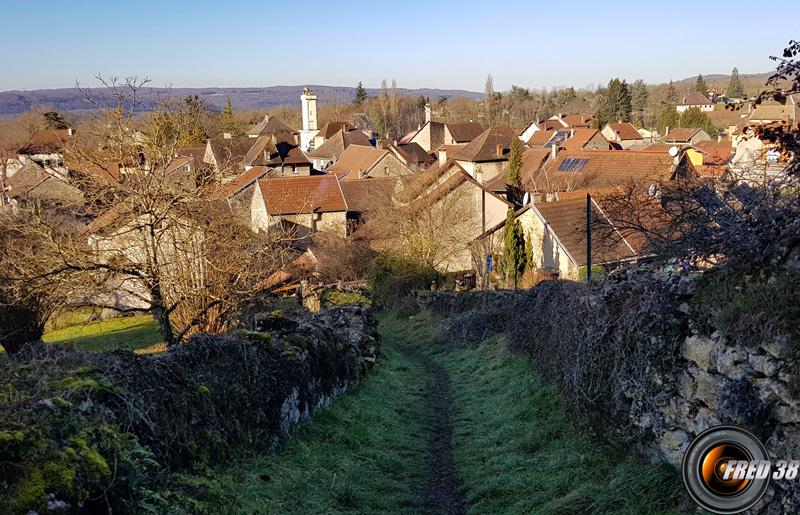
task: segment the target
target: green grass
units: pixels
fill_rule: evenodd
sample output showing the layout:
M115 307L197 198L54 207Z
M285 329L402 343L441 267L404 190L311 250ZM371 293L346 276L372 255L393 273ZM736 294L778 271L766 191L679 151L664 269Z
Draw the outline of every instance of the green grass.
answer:
M82 350L93 351L106 351L118 349L139 349L149 347L163 342L163 338L159 332L153 319L150 315L144 315L103 320L85 323L84 318L72 314L67 320L59 322L63 327L49 330L44 335L42 340L48 343L59 344L69 343Z
M409 321L385 320L384 330L403 335L444 367L450 377L453 400L454 455L459 474L464 483L470 514L517 513L557 514L586 513L675 513L683 491L678 474L669 465L654 465L637 458L602 448L581 433L567 420L554 390L537 381L526 360L509 353L502 338L493 338L476 347L460 347L430 344L436 321L422 314Z
M320 410L311 421L302 425L277 453L246 462L227 471L213 480L215 485L221 485L235 497L236 513L418 513L417 484L423 473L426 438L422 412L425 408L420 396L426 380L425 371L390 345L385 350L372 373L359 385L339 399L332 406Z

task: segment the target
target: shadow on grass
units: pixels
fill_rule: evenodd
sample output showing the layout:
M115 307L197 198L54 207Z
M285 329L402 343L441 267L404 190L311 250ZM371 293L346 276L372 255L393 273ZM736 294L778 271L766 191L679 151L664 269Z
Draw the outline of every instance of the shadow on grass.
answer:
M161 343L163 339L150 315L141 316L129 317L77 324L49 332L44 335L43 340L48 343L59 344L70 344L81 350L92 351L109 351L119 349L140 349L154 346Z

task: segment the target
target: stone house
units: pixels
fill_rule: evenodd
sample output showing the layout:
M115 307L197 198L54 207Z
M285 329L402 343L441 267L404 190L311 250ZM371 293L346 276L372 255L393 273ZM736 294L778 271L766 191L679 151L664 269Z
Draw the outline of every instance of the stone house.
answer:
M66 129L43 130L35 132L22 147L17 152L22 163L33 162L45 169L49 170L62 176L66 176L68 171L64 161L63 151L65 146L73 137L74 133L72 128Z
M664 143L669 145L684 146L692 146L702 141L707 141L711 139L709 135L702 129L698 128L672 128L664 138Z
M473 178L482 184L492 180L503 172L510 154L510 147L512 139L517 137L516 133L512 128L492 126L479 134L466 145L456 148L449 152L446 157L455 161ZM521 150L524 150L522 143L520 142Z
M397 177L412 174L413 170L394 153L387 149L353 144L347 147L335 163L327 168L328 173L336 174L342 180L347 181L357 179L383 177Z
M643 143L643 137L631 123L625 122L621 122L619 123L608 123L601 131L603 136L610 142L618 143L622 149L627 149L635 145Z
M320 170L325 170L332 164L338 160L347 147L353 144L365 146L371 146L372 144L365 134L359 130L352 130L348 131L338 131L329 138L319 147L306 155L310 159L315 169Z
M697 91L693 91L686 95L676 107L677 113L682 113L691 108L697 108L702 112L712 112L714 109L714 104L704 94Z
M252 196L250 211L252 229L258 231L269 231L277 229L291 234L298 239L303 239L318 231L329 231L346 237L347 229L347 205L338 178L335 174L298 177L260 178L256 183L256 190Z

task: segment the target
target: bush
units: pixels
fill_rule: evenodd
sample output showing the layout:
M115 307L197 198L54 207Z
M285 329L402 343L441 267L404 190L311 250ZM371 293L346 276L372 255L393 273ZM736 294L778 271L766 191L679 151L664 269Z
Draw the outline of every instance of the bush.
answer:
M288 333L243 333L235 337L196 335L185 345L152 356L138 356L130 352L84 353L62 346L29 345L1 366L0 382L3 386L0 416L0 513L41 512L56 503L76 512L81 506L90 511L139 512L165 512L170 501L160 493L174 473L226 463L247 451L264 452L274 447L295 422L363 376L378 353L378 338L374 322L362 308L352 306L313 315Z
M439 281L439 275L433 267L398 257L380 256L371 262L368 277L368 281L373 300L378 304L390 307L399 305L416 290L429 290L434 281Z

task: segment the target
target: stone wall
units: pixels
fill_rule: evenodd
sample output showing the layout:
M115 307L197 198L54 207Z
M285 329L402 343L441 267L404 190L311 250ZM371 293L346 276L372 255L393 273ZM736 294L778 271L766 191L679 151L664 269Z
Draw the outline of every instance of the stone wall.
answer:
M772 459L800 459L800 390L798 386L798 343L755 306L746 307L753 320L765 327L753 329L758 338L731 337L724 328L715 328L712 314L732 299L701 296L696 292L704 283L702 277L635 274L614 278L590 291L584 284L555 281L543 283L526 292L490 292L482 293L418 292L417 304L442 316L443 338L450 342L474 343L499 332L507 335L512 349L528 354L533 368L547 381L555 384L565 399L566 407L582 422L616 444L634 447L655 461L665 461L679 467L687 446L696 435L714 425L733 424L750 430L764 442ZM800 484L796 481L775 481L757 511L773 513L800 511ZM586 396L575 391L593 388ZM607 370L597 373L598 362Z

